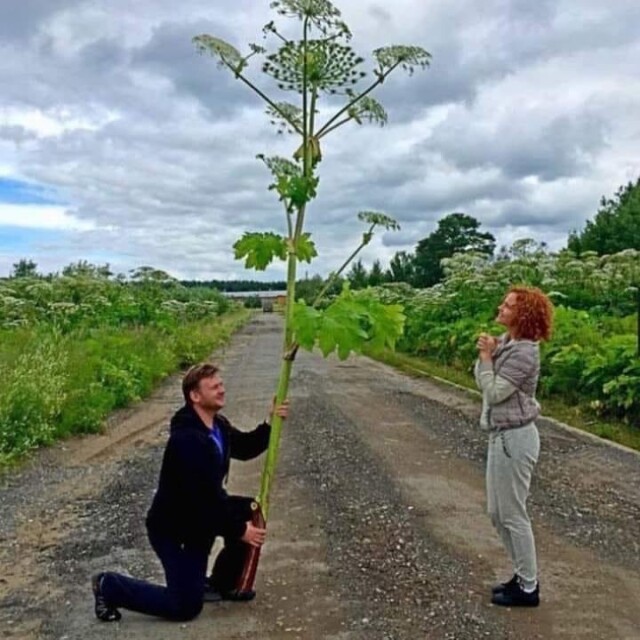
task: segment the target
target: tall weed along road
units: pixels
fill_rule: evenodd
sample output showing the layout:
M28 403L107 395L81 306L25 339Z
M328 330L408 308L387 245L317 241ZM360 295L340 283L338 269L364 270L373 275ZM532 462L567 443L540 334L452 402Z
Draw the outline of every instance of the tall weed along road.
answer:
M539 554L542 605L534 610L502 610L488 604L491 584L510 575L506 557L484 511L485 435L476 428L479 401L462 392L410 377L359 356L343 362L300 353L292 384L292 414L285 428L265 547L257 582L258 597L253 603L207 603L200 617L187 624L168 623L125 611L122 622L105 626L93 618L89 575L108 568L161 582L162 570L146 540L143 521L157 478L169 417L181 402L179 375L167 380L150 399L112 417L106 434L69 441L36 455L24 468L4 475L0 492L0 637L11 638L162 638L447 639L509 638L636 639L640 637L640 457L579 436L541 421L542 450L530 501ZM265 417L276 383L281 345L281 318L264 313L236 335L229 346L215 355L227 387L227 416L239 427L250 428ZM252 495L257 493L262 460L232 464L230 492Z

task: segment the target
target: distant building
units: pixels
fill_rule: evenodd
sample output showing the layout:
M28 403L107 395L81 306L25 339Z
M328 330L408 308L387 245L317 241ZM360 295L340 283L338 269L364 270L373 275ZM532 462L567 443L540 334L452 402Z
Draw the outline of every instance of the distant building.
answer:
M274 305L283 306L285 305L287 297L287 292L285 291L265 290L267 291L236 291L222 292L224 296L235 300L242 301L251 298L258 298L260 299L263 311L273 311Z

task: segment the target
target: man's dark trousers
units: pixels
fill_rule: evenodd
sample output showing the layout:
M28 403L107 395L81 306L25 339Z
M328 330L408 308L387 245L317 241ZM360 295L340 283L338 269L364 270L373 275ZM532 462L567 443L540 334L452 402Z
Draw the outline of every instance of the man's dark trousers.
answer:
M163 536L155 535L150 532L149 539L164 568L167 587L160 586L119 574L109 572L104 574L102 585L102 591L109 605L116 608L122 608L172 620L184 621L196 617L202 609L208 557L207 550L187 548Z
M149 542L163 565L167 587L160 586L112 572L105 573L102 583L102 591L110 607L125 609L178 621L190 620L198 615L202 609L208 560L208 551L186 547L162 535L149 531ZM240 540L225 539L225 545L217 556L209 583L214 590L224 593L233 591L244 566L248 545ZM252 499L238 496L229 496L233 510L246 521L251 519L251 507Z

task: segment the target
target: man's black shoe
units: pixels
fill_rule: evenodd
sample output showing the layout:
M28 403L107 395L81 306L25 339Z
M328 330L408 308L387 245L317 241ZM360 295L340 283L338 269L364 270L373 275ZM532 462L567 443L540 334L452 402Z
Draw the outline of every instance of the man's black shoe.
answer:
M222 595L216 590L208 584L206 584L205 587L203 599L204 602L220 602L222 599Z
M493 594L491 602L496 605L510 607L537 607L539 604L539 584L537 584L535 590L530 593L525 592L520 586L499 593Z
M508 591L519 586L519 582L518 575L514 574L512 578L508 582L500 583L492 587L492 594L496 594L501 593L505 591Z
M254 590L238 591L240 590L232 590L224 592L220 593L222 600L245 602L253 600L256 596L256 591Z
M223 600L230 601L243 601L245 602L253 600L256 596L255 590L240 591L236 589L225 591L220 591L215 585L215 583L211 577L208 577L205 581L205 587L203 601L206 602L218 602Z
M103 622L110 622L119 621L122 617L120 612L115 608L110 606L107 602L102 592L102 582L104 575L102 572L93 576L91 579L92 588L95 602L94 609L96 617Z

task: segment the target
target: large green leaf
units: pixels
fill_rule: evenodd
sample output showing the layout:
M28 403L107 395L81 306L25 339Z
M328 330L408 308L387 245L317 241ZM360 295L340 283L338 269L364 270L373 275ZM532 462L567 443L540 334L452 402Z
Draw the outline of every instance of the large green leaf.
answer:
M318 329L318 325L321 318L321 312L311 306L307 306L304 301L295 302L292 328L294 332L296 342L304 349L311 351L315 345Z
M369 325L367 347L374 352L382 350L386 348L394 349L396 341L402 334L404 327L405 317L402 305L387 304L383 304L372 297L360 297L359 302L362 307L366 310Z
M359 352L363 341L368 336L362 327L362 317L361 310L350 300L345 298L339 299L325 310L318 336L318 344L325 357L335 350L341 360L348 357L351 351Z
M332 304L323 311L316 310L301 303L297 304L295 314L295 330L297 342L305 349L312 350L314 346L318 346L325 357L335 351L341 360L347 358L352 352L361 353L365 348L379 350L386 347L393 348L397 339L402 335L405 318L400 305L384 305L371 296L354 295L346 289Z
M270 232L262 233L255 232L253 233L246 233L234 245L235 259L245 259L245 267L264 271L275 258L286 260L287 254L287 243L285 238L276 234Z
M310 233L304 232L296 243L295 253L299 261L304 261L308 263L318 255L315 244L311 239Z

